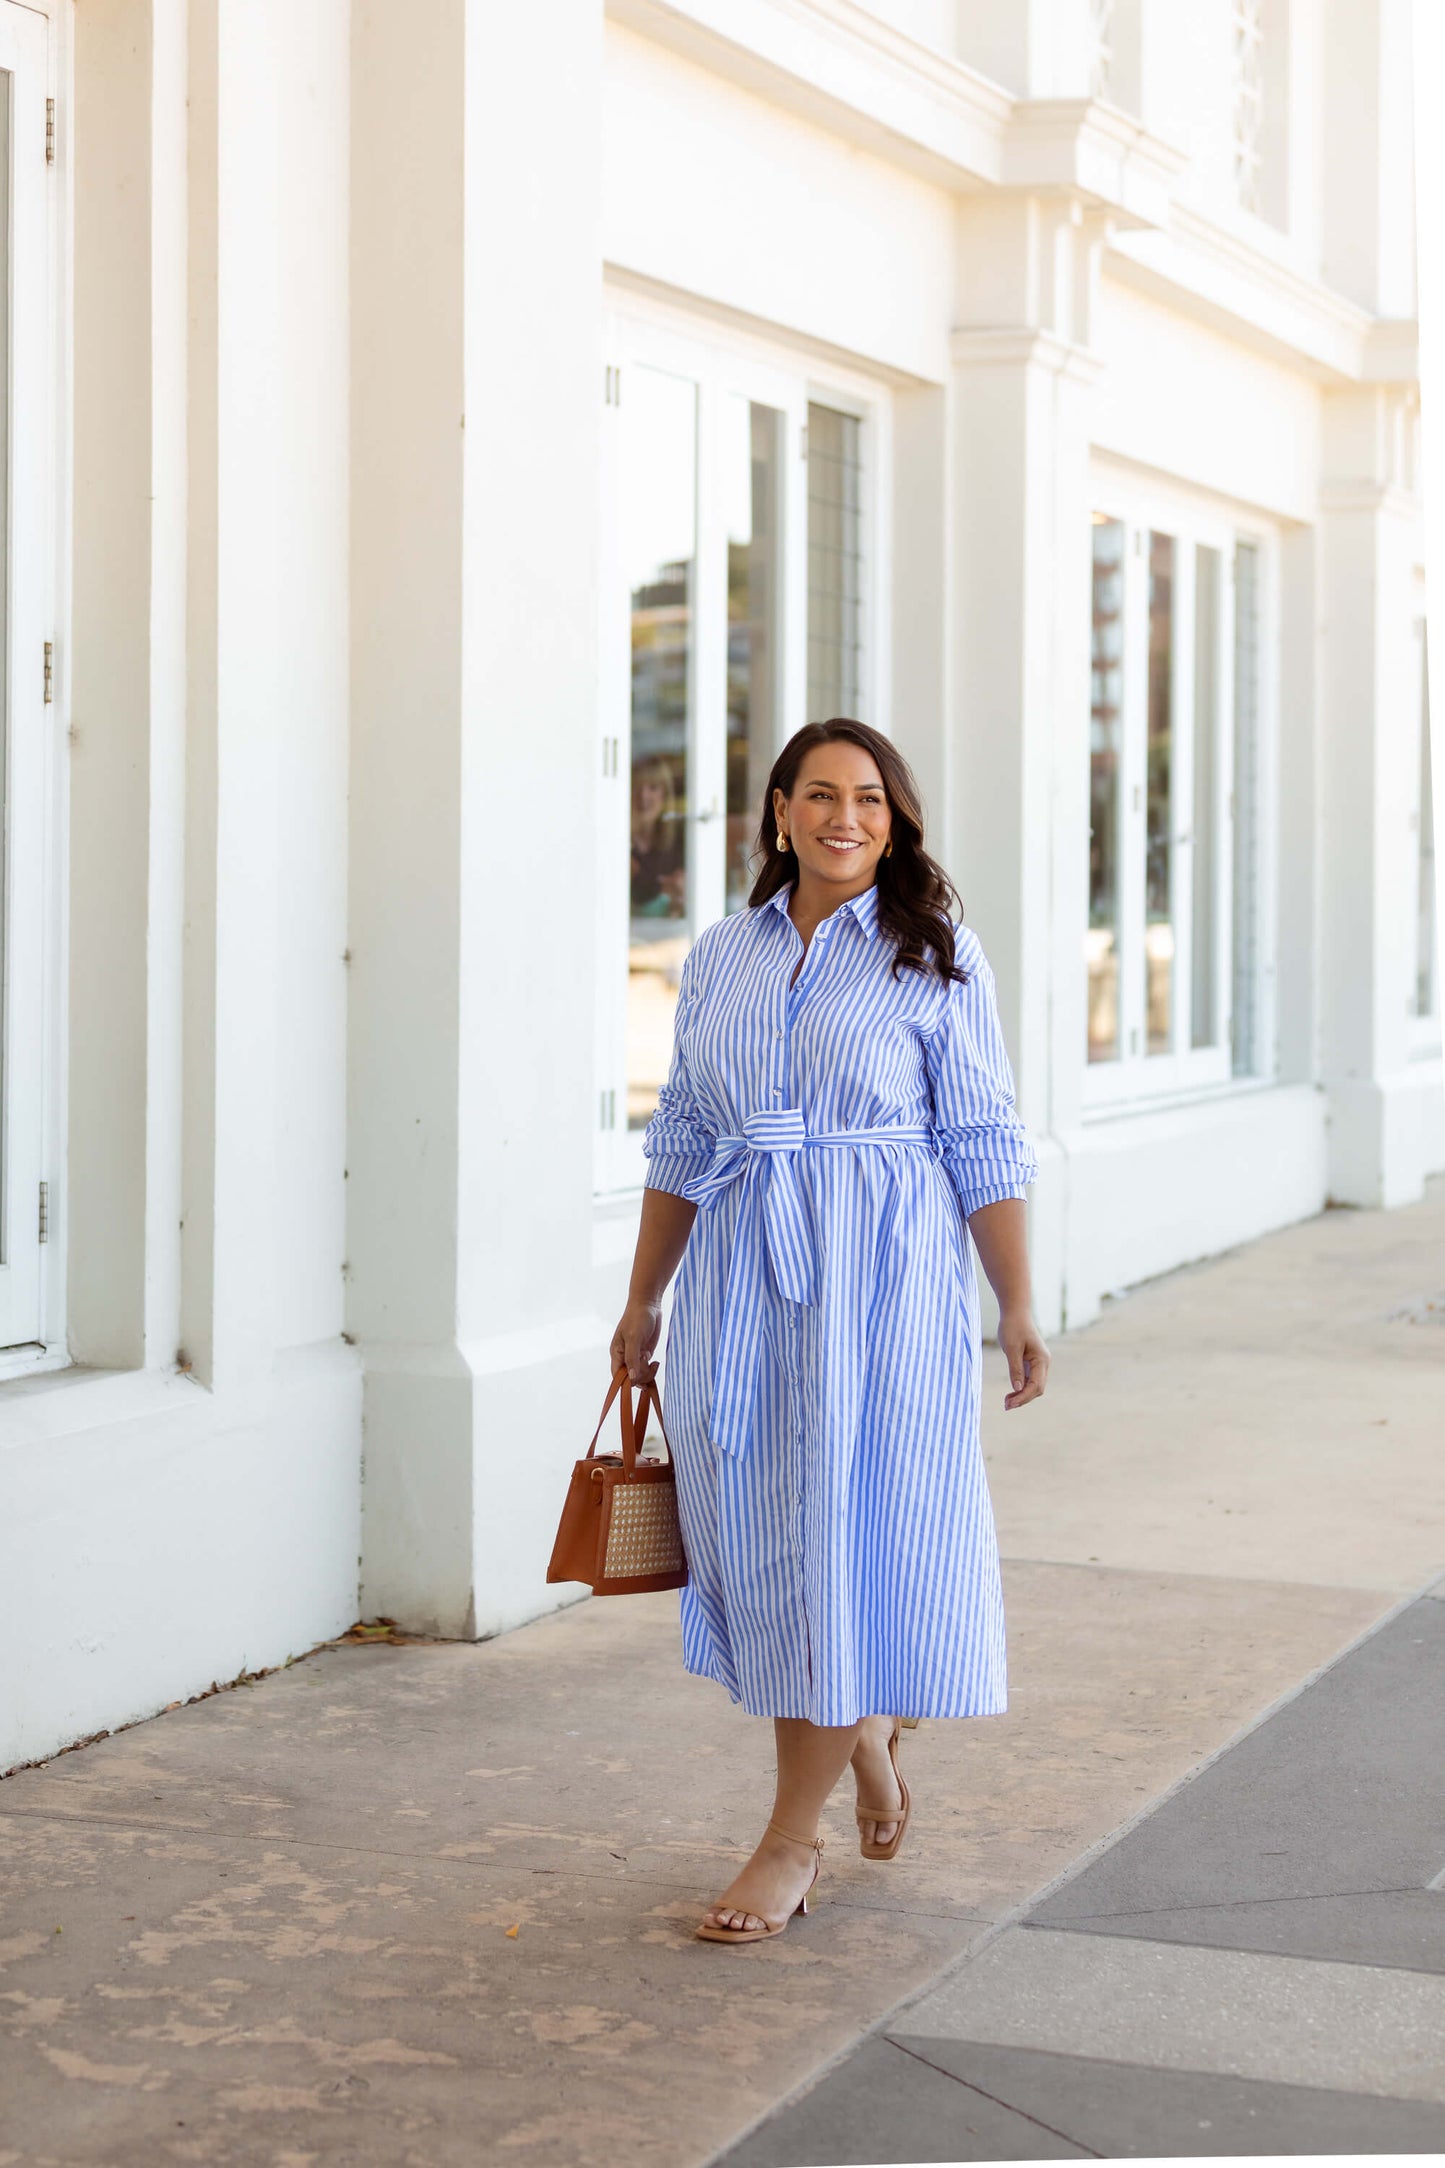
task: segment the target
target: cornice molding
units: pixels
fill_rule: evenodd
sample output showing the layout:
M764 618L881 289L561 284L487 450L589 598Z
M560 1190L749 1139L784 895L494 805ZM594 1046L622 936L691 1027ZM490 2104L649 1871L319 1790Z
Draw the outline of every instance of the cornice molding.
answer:
M1038 327L1023 326L961 327L950 333L950 354L955 368L1021 368L1031 366L1084 385L1095 383L1104 366L1102 359L1088 349Z
M1014 106L1004 144L1002 185L1031 191L1063 189L1112 212L1121 227L1163 226L1170 214L1172 190L1188 159L1180 148L1155 135L1128 114L1099 100L1020 100Z
M1183 204L1174 203L1166 229L1153 232L1118 232L1109 240L1107 274L1326 385L1361 381L1367 374L1367 352L1377 323L1368 310L1253 245L1244 237ZM1398 341L1392 353L1388 340L1377 349L1382 372L1398 360Z
M1419 325L1416 319L1381 319L1370 322L1364 338L1363 379L1368 382L1389 385L1419 385Z
M1174 190L1187 156L1118 108L1093 100L1020 100L965 63L894 28L854 0L604 0L607 18L961 198L997 190L1067 197L1107 219L1107 272L1188 317L1323 384L1410 381L1419 369L1411 327L1379 322L1367 310L1301 272L1272 248L1176 199Z
M1407 520L1417 519L1422 509L1418 495L1399 483L1365 477L1322 482L1319 489L1318 501L1322 514L1384 514Z
M999 184L1005 134L1015 102L1008 91L957 60L894 29L851 0L604 0L607 17L746 89L954 193Z

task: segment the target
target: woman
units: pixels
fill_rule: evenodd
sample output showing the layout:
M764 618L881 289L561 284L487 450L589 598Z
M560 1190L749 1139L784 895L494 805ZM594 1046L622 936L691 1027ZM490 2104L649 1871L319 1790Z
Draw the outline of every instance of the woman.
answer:
M655 756L634 765L632 780L630 898L633 916L676 917L685 913L685 867L672 765L664 756Z
M1007 1703L997 1544L979 1442L980 1349L976 1289L964 1221L998 1298L1012 1409L1043 1392L1049 1356L1031 1314L1023 1194L1037 1164L1018 1117L987 964L975 937L952 923L953 887L924 849L919 795L907 765L883 736L857 721L837 719L798 731L770 775L750 906L705 929L682 966L671 1072L643 1141L649 1166L629 1296L610 1351L637 1384L654 1375L662 1292L681 1263L668 1339L665 1402L690 1579L682 1594L684 1664L776 1724L777 1784L773 1815L756 1851L698 1928L705 1940L750 1941L781 1932L817 1877L821 1807L851 1761L864 1857L894 1857L910 1810L895 1756L900 1719L997 1714Z

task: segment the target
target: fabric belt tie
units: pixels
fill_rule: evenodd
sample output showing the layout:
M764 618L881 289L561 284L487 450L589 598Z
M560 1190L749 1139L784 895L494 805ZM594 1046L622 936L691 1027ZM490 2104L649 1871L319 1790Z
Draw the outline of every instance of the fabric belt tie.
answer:
M741 1180L744 1184L723 1304L710 1413L710 1435L715 1445L741 1459L751 1441L762 1344L761 1282L769 1264L780 1293L788 1300L811 1306L818 1301L818 1267L811 1220L800 1179L799 1153L805 1149L878 1145L933 1146L933 1132L926 1126L898 1125L809 1134L800 1108L759 1111L745 1120L742 1134L718 1136L710 1169L685 1184L683 1194L705 1209Z

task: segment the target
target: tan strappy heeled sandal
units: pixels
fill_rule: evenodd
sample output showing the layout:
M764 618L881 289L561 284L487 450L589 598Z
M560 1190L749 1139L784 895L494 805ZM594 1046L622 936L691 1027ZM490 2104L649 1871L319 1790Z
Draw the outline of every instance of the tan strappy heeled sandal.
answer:
M863 1858L875 1861L888 1861L895 1857L903 1840L911 1810L911 1798L908 1786L899 1767L897 1753L903 1719L896 1717L888 1742L889 1757L900 1789L902 1807L872 1808L859 1806L854 1811L860 1830L860 1851ZM877 1824L892 1821L896 1826L892 1837L886 1845L864 1835L864 1828L869 1823Z
M783 1933L793 1917L807 1914L809 1908L808 1899L819 1877L824 1840L819 1838L812 1840L802 1839L771 1822L767 1825L769 1830L813 1851L816 1855L813 1875L794 1912L780 1921L770 1922L766 1915L756 1914L764 1923L761 1927L737 1929L701 1924L695 1931L696 1938L729 1944L739 1944L769 1938Z

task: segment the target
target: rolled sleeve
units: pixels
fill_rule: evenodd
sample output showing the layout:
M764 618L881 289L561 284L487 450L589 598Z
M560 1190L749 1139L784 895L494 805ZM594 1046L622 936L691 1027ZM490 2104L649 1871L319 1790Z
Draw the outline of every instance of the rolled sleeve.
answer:
M925 1042L925 1064L934 1106L934 1126L940 1157L959 1197L965 1218L989 1203L1022 1196L1038 1174L1038 1164L1029 1136L1017 1113L1013 1078L998 1016L993 973L976 942L968 936L960 942L958 961L968 975L966 983L949 982L941 1021Z
M657 1106L644 1131L642 1147L646 1166L643 1186L685 1196L688 1181L705 1173L713 1162L717 1132L695 1093L682 1042L697 1000L696 943L685 956L680 976L678 1001L674 1019L674 1043L668 1078L659 1093Z

